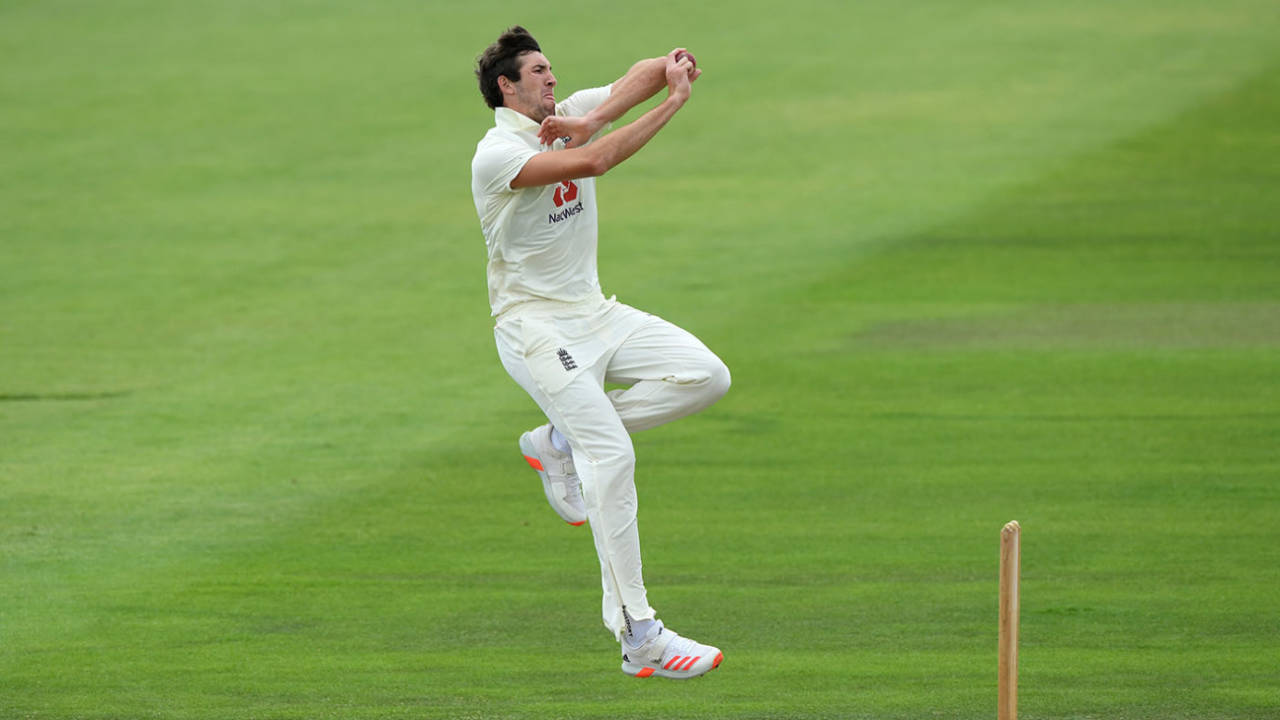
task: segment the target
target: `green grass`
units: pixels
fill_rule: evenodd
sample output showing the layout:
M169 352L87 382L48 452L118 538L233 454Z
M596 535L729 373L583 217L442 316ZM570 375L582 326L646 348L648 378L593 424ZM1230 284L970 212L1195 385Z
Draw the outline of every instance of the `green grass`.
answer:
M1024 524L1021 715L1030 719L1271 718L1280 704L1280 600L1280 53L1280 12L1269 2L893 2L635 6L499 4L16 2L0 5L0 714L2 718L982 718L994 715L998 529L1011 518ZM692 684L633 681L617 671L616 647L599 624L597 564L587 533L556 522L513 445L539 417L496 360L485 299L483 246L467 189L470 153L491 120L469 76L470 61L506 23L533 29L567 90L616 79L634 59L687 44L706 72L690 104L654 143L602 181L601 275L607 291L692 329L730 364L735 389L706 414L637 436L642 533L651 599L674 628L725 648L724 667Z

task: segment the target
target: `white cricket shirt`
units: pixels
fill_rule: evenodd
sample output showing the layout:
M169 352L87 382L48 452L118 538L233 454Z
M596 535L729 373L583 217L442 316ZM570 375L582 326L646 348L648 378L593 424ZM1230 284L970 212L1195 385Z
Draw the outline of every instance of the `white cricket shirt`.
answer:
M472 193L488 253L487 278L492 315L497 316L514 305L531 300L579 301L601 294L597 271L597 214L595 178L584 178L546 186L512 189L509 185L528 160L539 152L563 149L562 140L553 147L541 146L536 136L540 125L527 116L503 106L495 110L495 125L478 144L472 164ZM557 116L582 116L604 102L608 97L612 85L575 92L555 107Z

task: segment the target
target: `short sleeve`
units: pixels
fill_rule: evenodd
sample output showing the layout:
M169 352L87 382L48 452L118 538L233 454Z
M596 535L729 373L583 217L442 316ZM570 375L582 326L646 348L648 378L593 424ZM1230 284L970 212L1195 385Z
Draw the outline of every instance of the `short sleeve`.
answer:
M564 116L575 117L585 115L606 101L611 93L612 84L601 87L581 90L572 94L556 106L556 114Z
M513 139L495 138L486 141L474 157L472 168L474 185L480 188L487 195L511 191L510 184L530 158L537 154L537 151Z

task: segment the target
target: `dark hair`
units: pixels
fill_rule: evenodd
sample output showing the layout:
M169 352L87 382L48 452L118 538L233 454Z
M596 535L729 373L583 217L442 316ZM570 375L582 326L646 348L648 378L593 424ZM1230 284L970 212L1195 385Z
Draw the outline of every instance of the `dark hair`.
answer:
M520 57L529 52L541 52L539 44L525 28L518 25L507 30L477 58L475 71L481 92L487 105L493 110L504 105L503 96L498 84L498 76L504 76L516 83L520 78Z

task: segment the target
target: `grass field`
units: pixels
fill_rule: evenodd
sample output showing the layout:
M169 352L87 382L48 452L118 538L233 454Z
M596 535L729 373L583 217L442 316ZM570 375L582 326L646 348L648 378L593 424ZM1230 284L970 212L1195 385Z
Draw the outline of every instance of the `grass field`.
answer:
M997 536L1008 519L1023 523L1021 717L1033 719L1276 718L1280 704L1280 10L1274 2L826 2L638 5L493 3L7 0L0 5L0 642L0 718L991 718L995 712ZM635 60L687 44L705 71L689 104L650 146L601 181L601 267L605 290L696 332L734 371L734 389L706 414L635 436L649 597L674 629L725 648L725 665L696 683L638 682L619 673L616 646L599 624L598 568L588 532L558 522L514 447L518 434L542 420L496 360L484 284L484 250L468 189L473 147L492 121L470 77L471 60L505 26L519 21L538 35L566 90L613 81Z

